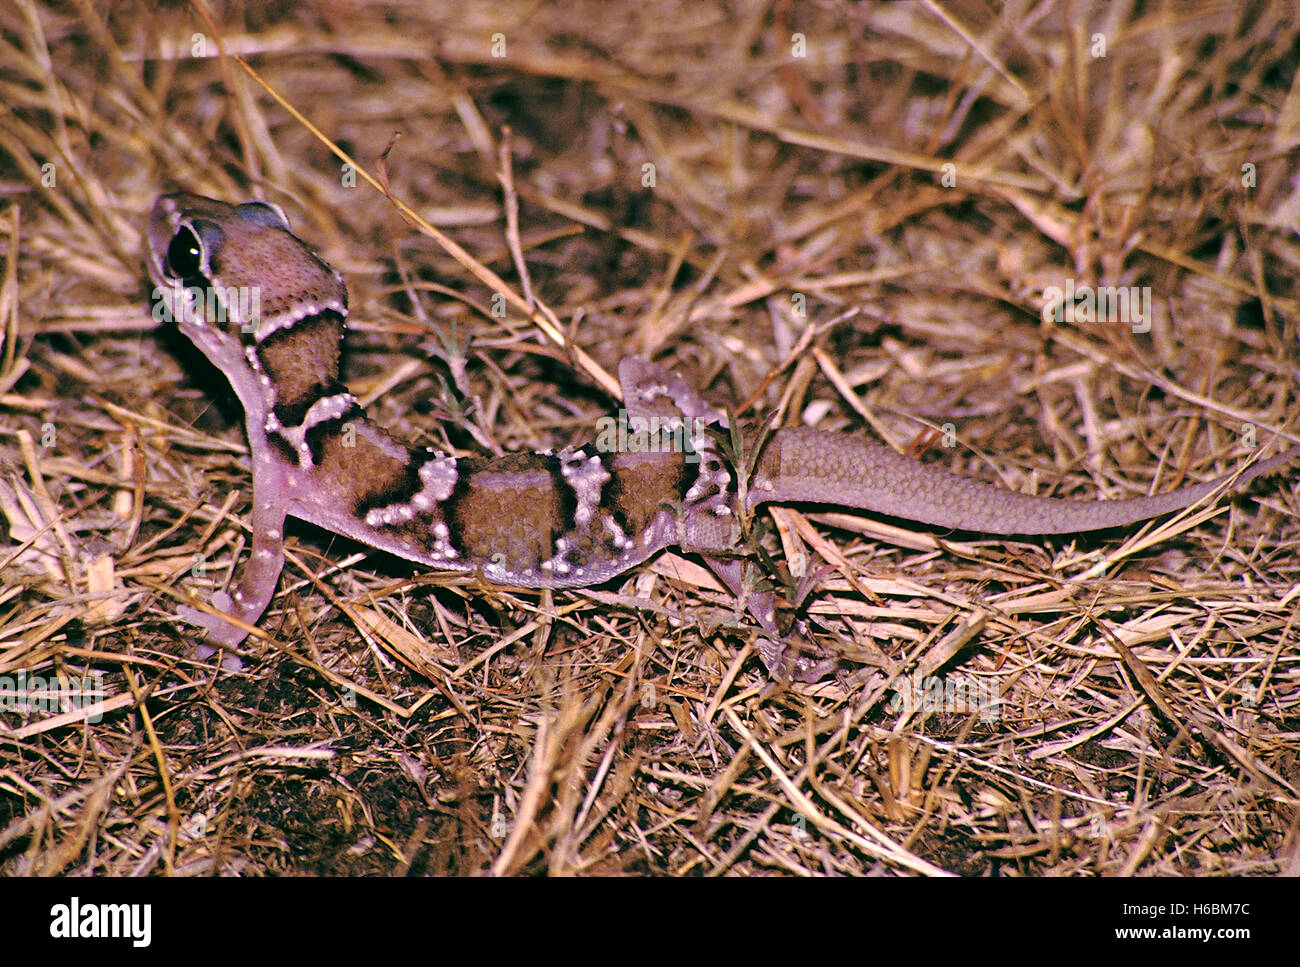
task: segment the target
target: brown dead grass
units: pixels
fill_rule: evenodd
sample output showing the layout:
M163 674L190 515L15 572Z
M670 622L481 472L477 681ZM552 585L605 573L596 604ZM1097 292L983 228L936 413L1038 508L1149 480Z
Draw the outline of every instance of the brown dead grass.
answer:
M0 5L0 246L0 677L103 674L103 704L61 715L0 709L0 870L9 873L516 873L1116 875L1296 873L1300 734L1300 522L1292 479L1272 479L1198 517L1084 542L965 541L857 516L779 509L765 515L773 581L814 574L799 605L843 673L816 686L770 684L756 656L752 627L691 559L669 554L597 590L552 595L497 590L410 568L302 525L279 593L237 673L195 660L176 605L238 571L250 482L237 401L197 352L149 319L141 231L152 197L168 187L278 201L349 282L353 311L347 379L380 420L411 439L482 453L579 443L614 405L596 375L636 352L677 367L718 402L921 447L929 426L957 437L932 458L1024 491L1080 497L1141 494L1220 473L1278 434L1295 441L1300 202L1300 30L1287 4L1050 2L1031 5L899 4L538 3L331 5L216 9L217 34L192 10L110 4L107 22L86 19L79 4ZM498 166L506 127L530 288L589 362L558 346L512 304L504 321L487 312L493 293L368 187L345 188L339 161L231 60L190 55L219 41L369 171L398 132L385 166L394 193L523 293L510 253ZM1075 283L1150 286L1157 312L1148 335L1117 324L1042 322L1043 288ZM962 700L899 708L890 700L910 681L1001 696L995 716Z

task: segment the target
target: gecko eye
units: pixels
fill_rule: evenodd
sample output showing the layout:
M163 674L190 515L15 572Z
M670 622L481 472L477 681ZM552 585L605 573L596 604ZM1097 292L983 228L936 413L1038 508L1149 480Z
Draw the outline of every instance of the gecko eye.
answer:
M170 242L167 252L167 266L172 276L188 282L201 274L202 251L198 238L188 227L181 227Z

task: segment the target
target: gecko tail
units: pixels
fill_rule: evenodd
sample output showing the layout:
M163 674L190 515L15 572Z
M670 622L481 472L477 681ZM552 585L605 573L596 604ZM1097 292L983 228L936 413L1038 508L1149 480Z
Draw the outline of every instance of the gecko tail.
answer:
M1087 532L1129 525L1180 510L1222 489L1238 493L1254 479L1300 461L1300 446L1207 482L1148 497L1101 501L1084 501L1024 495L911 459L870 441L804 428L777 430L765 446L749 487L749 505L770 502L814 502L847 506L943 528L999 535L1043 535Z

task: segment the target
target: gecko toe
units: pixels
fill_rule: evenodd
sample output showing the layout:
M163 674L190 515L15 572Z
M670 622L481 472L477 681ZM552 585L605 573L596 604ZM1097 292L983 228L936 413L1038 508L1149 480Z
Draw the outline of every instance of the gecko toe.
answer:
M834 674L839 668L839 659L818 648L801 636L796 636L798 641L791 643L768 637L761 638L758 644L759 653L773 680L806 683L815 683Z

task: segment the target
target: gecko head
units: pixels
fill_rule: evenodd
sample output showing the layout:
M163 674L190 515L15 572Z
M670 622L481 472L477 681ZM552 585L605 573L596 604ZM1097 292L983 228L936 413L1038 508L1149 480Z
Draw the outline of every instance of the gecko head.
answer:
M347 309L346 289L338 275L291 231L285 213L274 204L258 201L235 205L193 194L175 193L159 196L151 211L148 228L148 269L155 286L154 319L172 321L210 357L219 347L228 352L241 344L259 344L276 331L291 328L301 319L330 312L345 320Z

